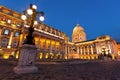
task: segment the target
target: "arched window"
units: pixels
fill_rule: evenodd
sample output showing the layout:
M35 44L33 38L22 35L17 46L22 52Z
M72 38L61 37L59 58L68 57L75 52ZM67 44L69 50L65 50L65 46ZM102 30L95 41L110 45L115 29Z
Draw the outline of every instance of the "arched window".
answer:
M7 46L7 38L2 38L2 46Z
M9 34L9 30L7 28L5 31L4 29L4 34L7 35Z
M15 37L18 37L19 36L19 32L15 32Z

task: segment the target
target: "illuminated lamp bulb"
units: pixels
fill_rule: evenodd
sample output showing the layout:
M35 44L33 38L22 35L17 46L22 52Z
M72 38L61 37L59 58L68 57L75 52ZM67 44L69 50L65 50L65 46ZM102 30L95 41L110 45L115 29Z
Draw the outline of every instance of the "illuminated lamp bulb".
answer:
M33 14L33 11L30 9L28 9L27 12L30 16L31 15Z
M28 18L24 15L22 15L21 18L22 20L26 20Z
M37 6L36 5L32 5L33 10L34 9L37 9Z
M40 16L40 21L44 21L44 19L45 21L44 16Z
M11 22L11 20L9 18L7 22L10 24Z

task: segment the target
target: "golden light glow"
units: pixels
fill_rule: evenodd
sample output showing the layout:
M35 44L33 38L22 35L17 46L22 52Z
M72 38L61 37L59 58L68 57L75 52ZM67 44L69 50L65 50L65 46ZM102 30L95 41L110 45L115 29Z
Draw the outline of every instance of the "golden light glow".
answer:
M14 24L11 25L14 27L16 27L16 25Z
M3 26L6 22L5 21L1 21L1 23Z
M17 60L19 56L19 52L17 52L15 57L16 57Z
M45 39L41 38L40 41L41 42L45 42Z
M8 59L10 54L4 54L3 57L4 59Z
M112 53L112 60L116 59L115 58L115 57Z
M37 25L38 23L38 21L34 21L34 25Z
M11 46L7 46L7 48L11 48Z
M35 41L36 46L37 45L39 40L38 41L38 37L34 37Z
M60 45L60 42L56 42L56 45Z
M48 54L47 52L45 58L47 59L49 55Z
M50 41L48 38L46 41L47 44L51 42Z
M55 43L55 41L52 41L52 45L56 44Z
M90 59L90 56L86 57L89 59Z
M94 59L94 56L92 56L92 59Z
M22 42L23 34L20 34L20 40L19 38L20 44L24 43Z
M12 55L14 56L15 54L14 50L11 54Z
M66 57L65 55L65 59L68 59L67 55Z
M44 54L40 53L40 59L42 59L43 55Z

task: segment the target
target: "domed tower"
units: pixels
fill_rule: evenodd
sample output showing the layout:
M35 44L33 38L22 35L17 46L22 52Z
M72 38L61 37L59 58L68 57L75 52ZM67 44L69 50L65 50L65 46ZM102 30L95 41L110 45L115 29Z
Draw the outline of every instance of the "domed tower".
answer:
M73 30L72 37L72 42L75 42L73 43L77 42L86 41L86 32L85 34L83 27L82 29L82 25L81 27L78 23L74 28Z

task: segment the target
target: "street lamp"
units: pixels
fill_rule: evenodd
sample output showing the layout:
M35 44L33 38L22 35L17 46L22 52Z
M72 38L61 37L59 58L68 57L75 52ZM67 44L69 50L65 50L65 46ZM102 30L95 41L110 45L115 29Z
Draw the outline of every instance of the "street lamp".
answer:
M30 4L30 6L28 10L25 10L23 15L21 16L22 20L26 21L29 20L30 20L30 24L29 25L30 27L28 29L28 35L26 37L24 44L28 44L35 45L34 36L33 37L34 28L34 24L35 26L38 22L37 21L37 16L40 16L39 20L40 18L40 21L44 21L44 12L40 11L42 12L38 12L36 11L37 7L38 6Z

